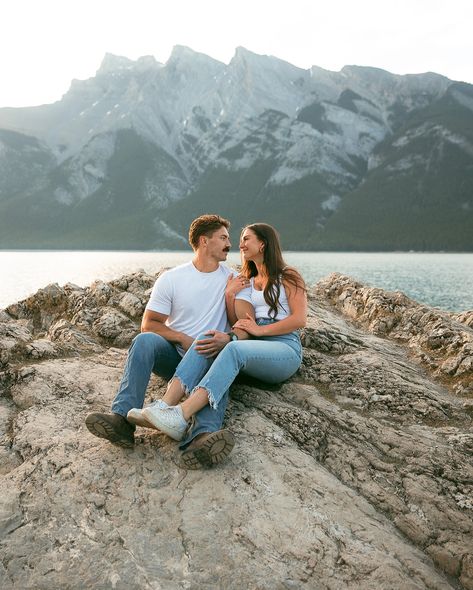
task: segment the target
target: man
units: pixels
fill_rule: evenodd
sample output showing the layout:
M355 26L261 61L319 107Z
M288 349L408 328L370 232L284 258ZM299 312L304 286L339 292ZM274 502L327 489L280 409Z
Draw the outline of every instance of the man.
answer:
M228 230L230 226L229 221L217 215L202 215L192 222L189 232L189 241L195 253L193 260L163 273L156 281L142 320L141 333L134 339L130 348L122 380L110 414L98 413L89 414L86 419L86 426L92 434L124 447L133 447L135 424L152 426L140 415L152 371L169 381L183 355L199 334L207 333L208 339L199 341L201 353L209 357L216 356L231 339L233 335L226 333L228 326L225 304L225 290L228 279L234 272L220 263L226 260L231 245ZM183 462L189 469L213 465L228 456L234 445L234 436L228 429L221 429L228 399L227 391L223 402L217 411L206 405L196 416L194 423L180 447L184 449ZM154 403L168 407L161 399Z

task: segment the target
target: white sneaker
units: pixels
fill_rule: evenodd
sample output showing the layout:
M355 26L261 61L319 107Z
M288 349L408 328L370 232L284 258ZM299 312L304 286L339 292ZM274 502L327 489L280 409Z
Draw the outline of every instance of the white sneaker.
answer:
M142 414L142 409L136 408L132 408L127 414L127 421L138 426L155 429L155 426L145 418ZM158 399L150 404L148 407L156 407L164 409L169 407L168 404L161 399Z
M181 407L179 406L169 406L165 409L156 407L157 406L142 409L142 415L157 429L163 432L178 442L183 438L188 426L187 422L183 416Z

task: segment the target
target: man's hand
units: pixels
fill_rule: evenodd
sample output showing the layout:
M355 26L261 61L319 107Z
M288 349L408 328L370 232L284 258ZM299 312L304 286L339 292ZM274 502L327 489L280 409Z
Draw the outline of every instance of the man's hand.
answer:
M198 353L210 358L218 355L221 350L228 344L230 340L230 336L226 333L214 330L210 330L205 333L205 336L209 336L208 338L199 340L197 344L195 345L195 349Z

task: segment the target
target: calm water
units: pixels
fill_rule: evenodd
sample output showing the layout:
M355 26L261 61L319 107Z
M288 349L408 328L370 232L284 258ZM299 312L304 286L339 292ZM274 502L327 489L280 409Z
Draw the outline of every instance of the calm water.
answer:
M461 311L473 308L473 253L330 253L288 252L284 255L288 263L297 267L310 285L332 272L341 272L373 286L391 290L400 290L420 302L451 311ZM140 269L152 273L164 266L172 266L191 260L191 251L183 252L36 251L0 251L0 308L22 299L50 283L55 282L61 284L71 282L81 286L86 286L96 279L109 280ZM239 264L239 254L235 252L228 257L229 264Z

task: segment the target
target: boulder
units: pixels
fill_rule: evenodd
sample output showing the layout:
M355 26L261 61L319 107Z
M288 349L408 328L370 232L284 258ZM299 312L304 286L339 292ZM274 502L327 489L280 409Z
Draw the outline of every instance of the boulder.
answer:
M35 588L198 589L202 588L415 589L473 588L473 408L472 327L459 317L422 306L404 295L367 287L342 275L330 275L309 290L309 325L301 332L305 358L297 375L277 387L241 377L233 385L225 424L236 434L236 447L227 460L211 470L187 471L181 466L176 442L153 430L138 428L134 450L126 450L90 435L83 421L90 411L108 411L120 380L129 342L139 331L140 314L156 275L136 273L109 283L96 283L87 289L54 286L0 312L0 426L1 430L0 577L2 589ZM147 402L163 395L166 383L153 375L148 390Z

